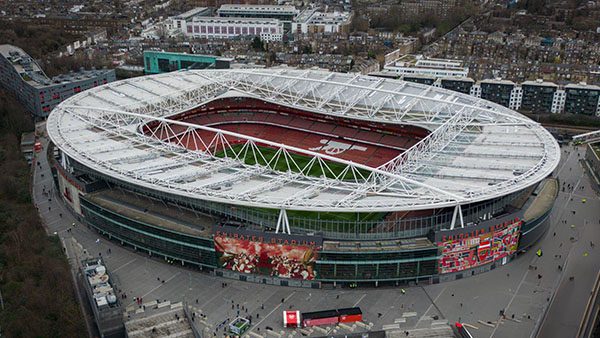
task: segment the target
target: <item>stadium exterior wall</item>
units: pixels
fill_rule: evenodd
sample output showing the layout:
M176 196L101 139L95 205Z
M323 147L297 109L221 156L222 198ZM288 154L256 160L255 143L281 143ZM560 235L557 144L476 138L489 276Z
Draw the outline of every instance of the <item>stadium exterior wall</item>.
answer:
M537 242L547 231L551 225L550 216L552 209L549 209L548 211L536 219L525 223L521 230L521 238L519 244L519 252L527 249Z
M213 271L219 276L267 284L313 287L319 287L321 283L412 283L417 282L434 283L452 280L477 274L494 269L502 264L498 261L471 269L450 274L438 274L438 262L441 257L439 247L416 250L352 253L350 258L347 253L322 250L316 265L318 279L314 281L305 281L239 273L222 269L218 265L213 239L196 237L162 228L125 217L96 205L82 195L81 200L81 209L84 222L110 239L150 255L179 262L183 265L196 267L202 270ZM548 214L541 217L528 223L523 229L527 231L521 241L520 249L526 247L538 239L548 228ZM514 258L513 254L502 263L507 263ZM464 232L472 231L465 227Z
M359 283L364 284L391 284L438 283L468 277L494 269L511 261L517 254L512 254L502 261L497 261L454 273L439 273L439 263L442 256L440 246L408 250L369 251L348 253L343 251L320 250L316 264L317 278L312 281L307 281L241 273L224 269L219 266L213 236L200 237L178 232L129 218L114 212L92 202L86 195L105 185L97 183L86 184L62 168L57 161L53 161L55 173L55 183L61 191L60 195L68 206L84 223L110 239L131 247L135 250L169 261L173 261L202 270L211 271L218 276L266 284L315 288L321 287L322 283L339 284ZM547 231L551 209L538 218L522 224L519 250L524 250L538 240ZM170 196L169 200L188 206L194 206L194 201L181 201ZM427 228L428 235L433 238L439 231L438 227ZM457 231L466 233L474 231L472 226ZM149 191L134 189L138 194L151 195ZM134 188L117 181L112 181L127 189ZM165 199L163 194L154 194L158 198ZM512 215L520 217L523 213L519 212ZM388 240L395 234L387 233ZM509 203L514 198L507 198ZM63 193L68 190L71 195ZM230 210L225 206L222 210ZM488 223L496 221L492 218ZM505 214L504 218L512 216Z

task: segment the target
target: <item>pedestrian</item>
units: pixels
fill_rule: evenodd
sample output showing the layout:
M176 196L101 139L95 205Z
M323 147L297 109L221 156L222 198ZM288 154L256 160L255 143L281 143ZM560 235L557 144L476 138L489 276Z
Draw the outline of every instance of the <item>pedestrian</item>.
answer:
M48 208L49 212L51 209L50 205Z
M285 299L283 297L281 300L281 303L284 303Z
M62 218L62 213L59 213L59 217Z

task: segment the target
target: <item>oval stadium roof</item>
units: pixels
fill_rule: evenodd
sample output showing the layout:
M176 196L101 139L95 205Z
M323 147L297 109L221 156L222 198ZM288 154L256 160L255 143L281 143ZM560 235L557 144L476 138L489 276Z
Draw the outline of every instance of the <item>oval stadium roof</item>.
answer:
M491 199L524 189L551 174L559 162L560 150L552 135L539 124L514 111L490 102L462 94L429 86L395 80L313 70L272 69L182 71L128 79L94 88L67 99L54 109L46 122L49 136L58 148L74 160L93 171L135 185L196 199L258 207L322 211L377 212L382 211L419 210L460 205ZM319 114L341 116L348 118L418 126L429 130L430 134L403 153L377 168L304 149L214 128L168 119L172 116L223 96L253 97ZM244 140L246 146L256 148L256 143L265 144L293 162L292 154L301 154L310 159L309 163L326 167L332 163L345 169L338 175L310 176L306 170L278 170L268 165L247 164L243 158L218 156L210 151L190 150L176 144L140 133L140 126L151 121L191 132L203 130Z

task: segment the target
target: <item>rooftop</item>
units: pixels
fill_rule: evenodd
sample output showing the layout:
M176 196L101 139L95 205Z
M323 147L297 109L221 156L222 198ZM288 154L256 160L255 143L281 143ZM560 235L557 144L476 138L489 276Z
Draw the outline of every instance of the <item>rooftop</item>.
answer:
M288 5L265 5L243 4L223 4L217 11L218 13L225 12L254 12L277 13L296 14L299 12L294 6Z
M186 20L195 16L205 14L210 11L210 9L206 7L198 7L196 8L195 8L175 16L174 19L179 20Z
M521 83L521 85L537 86L541 86L552 87L558 88L558 85L552 82L544 81L541 79L539 79L535 81L526 81Z
M117 307L120 306L116 292L113 288L113 283L101 258L94 258L92 259L84 260L82 269L85 276L85 279L89 285L93 294L94 305L100 310Z
M73 72L62 74L49 79L38 64L24 51L20 48L12 45L5 44L0 46L0 54L10 62L14 68L21 76L24 81L37 88L41 88L58 84L71 82L96 77L107 71L108 70L86 70L82 69L77 72Z
M426 57L422 55L408 54L404 54L395 60L389 63L389 65L397 66L402 67L409 67L420 68L452 70L469 70L465 66L462 60L449 59L433 58Z
M512 81L504 79L497 78L495 79L485 79L480 81L480 83L495 84L514 85L516 84Z
M565 89L578 89L595 90L600 91L600 86L592 85L585 83L579 83L575 84L567 84L565 87Z
M299 14L294 21L295 22L305 23L320 24L336 24L341 23L347 21L350 17L350 12L321 12L315 8L313 9L306 9Z
M195 22L216 22L239 23L264 23L279 24L281 20L270 18L256 18L234 17L194 17L193 20Z

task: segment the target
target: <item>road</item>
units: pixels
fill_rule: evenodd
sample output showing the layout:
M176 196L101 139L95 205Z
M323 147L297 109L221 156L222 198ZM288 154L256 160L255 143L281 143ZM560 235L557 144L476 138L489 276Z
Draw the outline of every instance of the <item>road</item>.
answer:
M258 284L222 279L200 271L167 263L158 257L150 257L147 253L137 252L110 241L77 222L55 196L50 202L42 192L44 186L51 187L50 173L45 157L40 157L41 168L36 168L34 175L34 199L49 233L57 233L66 245L67 254L71 257L84 254L79 245L90 255L102 255L117 281L119 288L128 295L126 307L134 307L132 298L142 296L144 303L153 300L186 301L199 311L207 314L206 334L223 337L224 331L215 329L225 320L234 318L238 314L253 316L252 333L263 334L267 326L281 330L281 311L285 309L312 311L335 307L360 306L364 312L365 321L372 324L371 330L380 330L385 325L395 325L402 329L427 326L436 315L452 322L459 321L469 324L474 337L530 337L535 328L540 326L540 337L572 337L577 329L593 282L600 265L600 248L590 248L590 241L600 242L600 201L593 193L578 161L585 149L568 147L569 153L565 152L557 173L561 181L579 187L572 192L560 192L551 216L552 225L548 233L533 249L507 265L483 274L451 282L406 288L406 294L402 294L399 288L341 289L302 289ZM544 255L539 259L533 252L539 248L543 249ZM358 327L351 332L342 330L338 334L358 332L365 329ZM500 320L499 310L504 310L508 318ZM312 331L311 335L324 335L319 331ZM587 198L587 203L582 203L580 198ZM544 319L543 314L548 307L548 314ZM564 267L562 271L558 269L558 264Z

